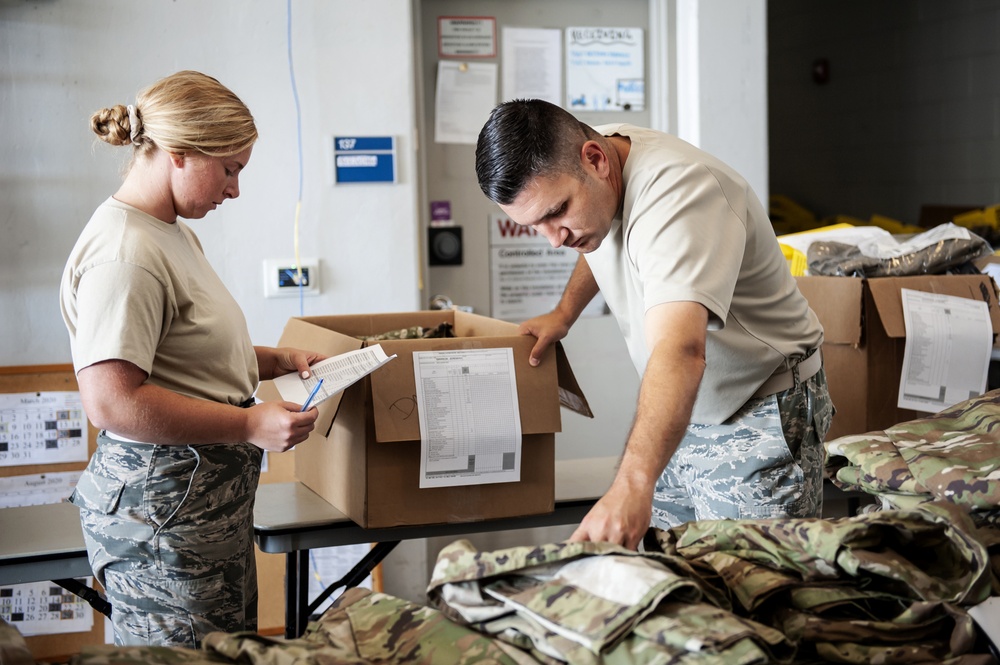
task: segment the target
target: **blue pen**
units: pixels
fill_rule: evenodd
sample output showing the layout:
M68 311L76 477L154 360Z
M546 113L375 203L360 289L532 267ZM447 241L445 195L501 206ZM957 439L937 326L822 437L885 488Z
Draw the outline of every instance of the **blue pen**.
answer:
M322 378L318 380L318 381L307 398L300 411L300 412L304 412L308 409L310 404L318 392L323 383L324 379Z

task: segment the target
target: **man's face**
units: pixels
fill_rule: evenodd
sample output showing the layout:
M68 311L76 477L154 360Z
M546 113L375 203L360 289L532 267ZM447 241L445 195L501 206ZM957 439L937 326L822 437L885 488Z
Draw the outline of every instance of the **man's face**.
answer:
M607 180L600 178L596 172L585 164L582 177L576 174L564 174L552 177L537 177L531 180L511 204L499 206L516 223L533 228L547 239L553 247L569 247L581 253L588 253L597 249L609 232L618 207L618 202Z

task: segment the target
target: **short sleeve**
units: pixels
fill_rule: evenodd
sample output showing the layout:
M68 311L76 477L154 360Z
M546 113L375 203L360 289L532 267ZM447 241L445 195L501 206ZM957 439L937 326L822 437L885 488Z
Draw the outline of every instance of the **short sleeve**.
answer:
M632 209L629 216L637 222L630 225L626 241L629 255L635 266L643 287L643 304L646 311L662 302L697 301L710 310L710 329L721 329L727 317L743 258L747 234L745 220L737 214L711 170L699 164L685 164L658 178L648 179L652 183L670 183L660 191L650 191L636 199L642 205Z
M151 373L157 344L169 326L170 315L165 287L145 269L126 262L106 262L88 269L79 280L76 297L78 317L74 342L74 362L76 371L102 361L117 359L131 362L147 373Z

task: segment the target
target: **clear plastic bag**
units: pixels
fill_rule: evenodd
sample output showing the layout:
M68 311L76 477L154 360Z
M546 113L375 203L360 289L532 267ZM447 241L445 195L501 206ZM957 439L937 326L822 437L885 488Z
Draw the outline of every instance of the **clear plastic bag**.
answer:
M993 253L993 249L986 240L965 228L950 223L938 226L902 242L893 238L873 240L854 245L832 241L818 241L811 244L807 251L808 275L862 277L901 276L928 274L942 274L961 269L963 265L973 260Z

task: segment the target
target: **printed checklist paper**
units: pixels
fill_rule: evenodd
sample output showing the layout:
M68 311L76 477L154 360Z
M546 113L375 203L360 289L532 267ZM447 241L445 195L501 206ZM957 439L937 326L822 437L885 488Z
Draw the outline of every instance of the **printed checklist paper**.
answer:
M413 352L413 358L421 440L420 488L512 482L520 481L521 427L512 348Z
M899 390L898 407L934 413L981 394L985 392L992 344L992 330L987 303L975 300L902 288L901 294L906 332L906 338Z
M310 367L311 373L309 379L302 379L298 374L292 373L275 378L274 383L282 398L287 401L299 404L304 404L319 380L324 381L311 403L312 407L341 392L354 383L377 369L396 357L396 355L387 356L381 346L377 344L362 349L346 353L323 360Z

